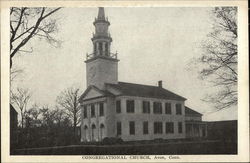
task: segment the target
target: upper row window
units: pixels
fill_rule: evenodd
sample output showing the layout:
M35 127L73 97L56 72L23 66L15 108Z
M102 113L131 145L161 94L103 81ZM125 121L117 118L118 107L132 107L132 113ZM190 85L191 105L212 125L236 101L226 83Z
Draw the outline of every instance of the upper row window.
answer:
M87 118L87 105L84 105L83 117L86 118Z
M142 105L143 103L143 113L150 113L150 102L148 101L143 101Z
M103 103L100 103L99 108L99 116L104 116L104 107Z
M165 114L171 114L171 103L165 103Z
M90 107L90 115L91 117L95 117L96 115L95 104L91 104ZM99 103L99 116L104 116L104 105L101 101L101 103ZM83 118L87 118L88 116L88 114L87 105L84 105L83 110Z
M116 102L116 113L121 113L121 102L122 101L118 100Z
M181 104L176 104L176 113L177 115L181 115L182 113L182 109Z
M127 113L134 113L134 100L128 100L126 101Z
M133 100L126 100L126 112L129 113L134 113L135 111L135 101ZM156 114L162 114L163 112L162 107L162 103L160 102L153 102L153 113ZM142 101L142 113L150 113L150 102L148 101ZM172 114L171 103L165 103L165 114ZM121 100L117 100L116 103L116 113L121 113ZM176 104L176 113L177 115L181 115L182 113L182 105L180 104Z
M91 104L91 117L95 117L95 108L94 104Z
M162 104L159 102L154 102L153 105L153 112L156 114L162 114Z

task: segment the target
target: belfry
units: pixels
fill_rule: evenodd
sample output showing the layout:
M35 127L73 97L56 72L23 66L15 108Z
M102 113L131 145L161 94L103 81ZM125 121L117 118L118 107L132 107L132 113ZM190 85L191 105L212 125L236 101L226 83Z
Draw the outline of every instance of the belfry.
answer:
M109 34L108 28L110 24L107 18L105 18L104 8L103 7L99 7L98 17L95 20L93 24L94 24L95 28L95 34L94 34L92 39L93 43L93 54L97 56L99 55L104 56L110 56L110 48L112 40L111 36L110 38L110 32Z

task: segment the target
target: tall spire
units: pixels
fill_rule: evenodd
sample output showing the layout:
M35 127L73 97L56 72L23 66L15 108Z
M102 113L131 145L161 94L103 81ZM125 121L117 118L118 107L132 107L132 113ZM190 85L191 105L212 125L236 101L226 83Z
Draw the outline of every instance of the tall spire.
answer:
M87 55L87 60L93 58L102 56L110 59L114 59L117 60L117 54L111 53L110 50L112 39L109 32L109 27L110 23L106 17L105 19L105 16L104 7L99 7L98 9L98 13L97 17L93 23L95 27L95 32L93 35L92 39L91 39L93 43L93 52L91 55Z
M98 15L97 19L101 20L105 20L105 16L104 7L99 7Z

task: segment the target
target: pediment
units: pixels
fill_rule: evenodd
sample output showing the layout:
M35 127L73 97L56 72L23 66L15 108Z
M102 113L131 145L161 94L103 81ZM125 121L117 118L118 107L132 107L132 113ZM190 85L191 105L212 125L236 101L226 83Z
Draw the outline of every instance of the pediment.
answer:
M94 98L101 97L105 96L105 93L96 87L92 86L89 86L82 95L79 100L81 103L81 101Z
M84 99L86 99L98 97L103 96L103 94L98 91L94 89L92 89L85 95Z

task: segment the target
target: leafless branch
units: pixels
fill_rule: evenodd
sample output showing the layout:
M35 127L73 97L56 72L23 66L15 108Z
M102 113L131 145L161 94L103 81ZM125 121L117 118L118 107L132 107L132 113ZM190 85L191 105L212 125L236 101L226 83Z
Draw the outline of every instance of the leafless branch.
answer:
M60 44L60 41L54 38L49 34L51 34L56 31L56 20L50 19L52 20L48 20L48 16L49 17L61 8L57 8L53 9L42 7L44 8L32 8L24 7L18 8L13 6L10 10L10 35L11 33L10 42L10 59L11 63L10 66L12 66L12 59L18 51L19 52L27 52L20 49L25 46L33 37L38 36L46 36L46 38L49 43L54 45L55 43Z
M217 94L210 94L203 100L214 104L217 109L223 109L237 104L237 83L238 79L237 64L237 58L238 54L237 49L237 7L216 7L213 12L214 16L214 20L213 31L208 35L207 39L202 44L203 53L204 52L198 60L202 68L199 72L201 79L209 79L218 90Z
M78 100L80 96L79 94L79 90L80 89L71 87L72 88L69 88L60 93L60 94L57 98L57 102L59 106L65 109L65 113L68 115L71 120L73 124L74 130L74 135L76 131L76 129L77 124L79 124L80 119L79 115L80 109L79 105Z
M16 92L11 91L10 94L11 95L10 98L11 104L12 104L18 108L20 110L21 114L21 122L22 120L21 124L22 128L24 127L24 118L26 111L27 106L31 97L31 94L28 89L17 88Z

